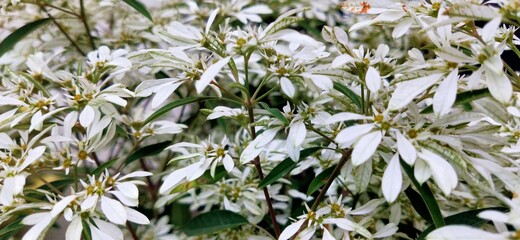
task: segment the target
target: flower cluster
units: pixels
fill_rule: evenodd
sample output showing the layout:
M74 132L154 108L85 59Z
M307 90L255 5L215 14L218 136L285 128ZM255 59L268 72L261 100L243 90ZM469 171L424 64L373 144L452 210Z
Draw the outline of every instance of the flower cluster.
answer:
M401 1L393 0L258 1L242 0L204 1L155 0L47 1L0 0L0 239L41 239L45 237L72 239L352 239L398 238L409 239L517 239L520 235L520 83L519 49L520 3L514 0L464 0Z

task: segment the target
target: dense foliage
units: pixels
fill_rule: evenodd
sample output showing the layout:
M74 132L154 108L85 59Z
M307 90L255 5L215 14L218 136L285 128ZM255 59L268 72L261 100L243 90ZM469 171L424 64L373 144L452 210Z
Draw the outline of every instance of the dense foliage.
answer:
M439 0L425 1L369 0L365 1L311 0L259 1L133 0L0 0L0 238L30 240L53 236L58 239L312 239L520 239L520 77L517 70L520 40L515 34L520 24L520 3L516 0Z

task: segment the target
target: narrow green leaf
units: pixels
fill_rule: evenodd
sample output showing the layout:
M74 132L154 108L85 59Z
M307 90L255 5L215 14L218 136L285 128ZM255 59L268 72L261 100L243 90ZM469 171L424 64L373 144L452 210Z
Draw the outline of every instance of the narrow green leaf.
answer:
M126 3L133 8L139 12L148 19L153 22L152 16L151 15L143 4L137 0L122 0Z
M412 206L421 217L426 221L430 223L432 223L433 222L431 218L430 214L426 205L422 199L421 195L417 192L410 186L405 190L405 193L412 205Z
M489 96L490 96L490 92L486 87L485 89L481 89L469 91L464 92L457 94L454 106L461 105L465 108L465 111L468 107L467 105L473 101ZM433 113L433 105L431 105L421 111L420 113L422 114L426 114ZM469 109L471 109L471 105L469 105Z
M75 181L75 180L71 178L66 178L68 179L62 179L49 182L49 185L51 185L56 188L61 190L62 189L73 184ZM42 190L52 191L51 187L47 186L47 184L45 184L38 188Z
M114 158L102 164L98 167L92 172L92 175L97 175L101 173L106 169L112 166L119 158Z
M342 93L347 97L360 109L361 109L361 99L359 95L358 95L354 92L344 85L340 83L336 82L334 82L334 89Z
M164 106L157 110L152 114L145 120L143 121L142 125L144 125L152 121L166 113L175 108L181 106L196 102L201 101L212 99L215 99L215 97L188 97L188 98L176 100Z
M263 188L275 182L282 177L288 173L296 166L297 162L295 162L291 159L288 157L271 170L271 171L259 184L258 188ZM321 147L311 147L313 148L308 148L301 151L300 152L300 160L304 159L310 156L316 152L317 151L321 149Z
M44 96L49 97L53 96L47 91L46 87L43 86L41 82L36 80L30 75L26 73L21 73L22 77L23 76L32 83L34 84L34 86L44 94Z
M23 217L20 217L20 218L12 222L8 225L0 229L0 239L8 239L13 235L19 230L25 226L21 223L23 219Z
M144 157L152 156L161 153L164 149L172 144L171 141L165 141L163 142L162 142L146 146L137 150L130 155L125 161L125 165L127 165L135 161Z
M259 104L273 116L275 117L281 121L286 125L289 125L289 121L286 119L282 112L277 109L269 107L266 103L260 102Z
M209 234L243 225L248 223L247 219L240 215L236 213L230 211L224 210L215 210L210 212L204 213L195 217L189 221L186 225L180 229L189 236L195 236L205 234Z
M478 217L477 215L482 212L488 210L492 210L497 211L506 212L510 209L503 207L493 207L489 208L485 208L473 210L470 210L452 215L445 218L446 225L466 225L476 227L480 227L489 220L483 219ZM418 238L420 240L425 239L427 235L435 229L435 225L431 225L422 232Z
M440 210L439 206L428 185L425 183L421 185L417 180L414 175L413 168L401 159L400 160L401 166L405 171L413 185L418 189L422 199L426 206L433 222L435 226L435 228L439 228L445 225L444 219Z
M0 57L13 48L19 41L32 32L50 21L50 18L43 18L27 24L16 30L4 39L0 44Z
M316 191L319 190L320 187L326 184L333 171L335 167L336 166L333 166L326 169L317 175L312 181L309 185L309 187L307 191L307 195L310 195Z

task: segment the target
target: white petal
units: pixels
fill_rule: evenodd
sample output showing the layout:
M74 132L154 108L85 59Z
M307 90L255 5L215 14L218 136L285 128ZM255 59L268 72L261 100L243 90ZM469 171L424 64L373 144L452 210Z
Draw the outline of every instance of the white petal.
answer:
M134 207L138 206L138 199L136 198L130 198L121 192L119 191L109 191L115 196L116 196L119 201L123 204L127 206Z
M95 115L95 111L90 105L86 105L79 117L80 124L84 127L88 127L93 122Z
M445 195L449 195L451 191L457 186L458 182L458 178L456 173L452 166L446 160L434 153L428 150L424 149L417 155L427 163L431 171L433 178L439 187Z
M353 120L359 120L368 119L368 117L363 115L349 112L340 112L342 113L335 114L328 118L326 122L326 124L333 124L333 123L346 121Z
M8 177L4 179L3 186L0 193L0 203L5 206L8 206L12 204L13 200L14 191L15 187L15 178L13 177Z
M105 233L111 237L116 240L123 240L124 238L123 232L115 225L111 223L98 219L94 218L94 222L101 231Z
M305 220L306 219L300 219L300 220L287 226L280 235L278 239L279 240L286 240L291 238L300 228L303 224Z
M103 212L109 221L113 222L113 223L122 225L126 223L127 217L125 209L121 203L120 202L103 196L101 200L101 207Z
M97 200L98 202L99 195L95 194L92 196L90 196L85 199L82 203L81 206L81 210L84 211L88 211L93 208L97 205Z
M63 199L56 203L50 213L52 217L55 217L61 214L66 207L76 198L76 195L72 195L70 196L64 197Z
M25 235L23 236L22 240L37 240L41 239L41 236L43 232L47 229L52 222L53 221L53 217L49 214L45 217L41 218L40 222L27 231Z
M356 125L348 127L339 132L335 139L335 140L340 146L340 147L344 148L348 147L353 144L354 141L359 137L369 132L374 128L374 124L363 124L359 125Z
M51 215L50 214L49 212L40 212L38 213L34 213L27 216L22 220L22 224L27 225L35 225L39 223L43 219L47 216Z
M335 68L342 67L346 64L354 61L354 58L347 54L343 54L338 56L332 61L332 62L330 66L331 68Z
M176 186L183 180L186 179L187 175L186 167L174 171L170 174L166 178L161 186L159 190L160 194L165 194L167 193Z
M421 159L417 159L414 168L414 175L417 181L421 184L425 183L431 176L432 175L430 169L426 163L426 162Z
M332 234L326 229L328 228L323 228L323 235L322 239L325 240L336 240Z
M451 109L451 108L455 101L457 92L458 69L454 69L439 85L433 99L433 107L434 111L438 116L442 116L448 113Z
M139 195L139 193L138 189L135 184L134 184L130 182L124 182L122 183L116 184L116 188L120 191L126 196L133 199L137 199Z
M410 18L403 20L399 21L397 25L395 26L393 31L392 32L392 36L394 39L402 36L406 33L407 33L410 28L410 27L414 21L412 18Z
M227 172L229 172L234 168L234 164L233 160L229 155L225 155L225 157L223 159L223 164Z
M501 234L491 233L478 229L467 226L457 225L452 225L450 226L446 226L435 230L426 236L426 240L451 240L474 239L499 240L504 240L509 239Z
M199 80L196 81L195 86L198 94L199 93L200 94L211 82L224 66L227 65L231 58L230 56L227 57L220 60L216 63L208 67L204 73L202 75Z
M240 158L240 162L243 164L251 161L252 160L262 152L264 146L271 142L274 138L280 129L281 128L272 128L274 129L269 129L265 131L261 134L254 140L250 142L247 146L242 152Z
M373 67L369 67L367 71L365 79L366 81L366 85L369 90L374 93L377 93L381 86L381 82L382 82L379 72L374 68Z
M499 28L499 27L501 23L501 17L496 17L498 18L495 18L491 21L486 24L483 28L482 35L482 39L486 42L494 41L495 35L495 34Z
M399 162L399 155L395 154L390 161L386 169L382 178L382 191L385 198L389 203L394 202L398 196L401 191L402 183L403 179L402 178L401 168Z
M67 240L80 240L82 235L83 226L82 225L81 218L79 217L75 217L69 225L66 231L65 238Z
M206 25L205 31L206 35L208 33L210 29L212 24L216 17L219 12L220 8L216 8L218 9L213 10L209 17L208 18Z
M128 178L143 177L150 176L154 175L150 172L142 171L136 171L134 172L133 172L122 177L118 179L120 181Z
M146 225L150 223L149 219L143 214L133 209L129 208L126 207L125 210L126 210L127 218L128 221L143 225Z
M290 127L287 140L288 139L293 145L297 146L300 146L303 142L305 140L306 134L306 128L304 123L302 119L301 121L297 121L291 124Z
M513 92L512 85L510 81L504 73L497 74L491 71L487 70L486 69L485 73L487 85L492 96L499 101L503 103L508 103L511 97Z
M400 156L402 157L404 161L410 165L413 165L416 159L417 155L416 149L408 139L399 132L397 130L396 133L397 145Z
M389 223L382 228L377 231L373 236L375 238L383 238L391 236L397 232L398 228L394 223Z
M507 214L500 212L491 210L487 210L478 214L478 217L485 219L486 219L499 222L504 222L504 223L509 221L509 218Z
M358 207L350 212L351 215L366 215L370 213L376 209L382 202L380 199L373 199L371 200L360 207Z
M432 74L432 75L411 80L404 82L398 83L396 88L391 98L388 106L388 110L397 110L402 108L412 101L415 97L422 93L431 86L436 83L438 79L443 75L441 74Z
M369 133L360 138L356 144L352 153L352 162L355 167L360 165L372 157L382 139L382 135L381 131L374 131L376 132Z
M291 98L293 98L295 93L295 88L291 81L287 78L286 77L282 77L280 80L280 85L282 90L285 94Z
M182 82L174 82L174 83L166 85L165 85L160 89L158 90L153 98L152 103L152 108L154 109L158 107L182 84Z
M33 149L29 150L26 158L22 165L21 165L19 169L21 170L24 169L31 164L37 160L42 156L45 151L46 147L44 146L40 146Z

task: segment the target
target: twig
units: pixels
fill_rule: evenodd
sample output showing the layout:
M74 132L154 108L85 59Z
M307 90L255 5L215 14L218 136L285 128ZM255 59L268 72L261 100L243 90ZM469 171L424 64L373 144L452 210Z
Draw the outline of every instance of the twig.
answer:
M80 0L80 13L81 11L80 20L82 21L88 36L90 44L93 50L97 49L96 48L96 44L95 46L94 40L91 34L90 28L88 24L87 18L85 12L84 4L84 0Z
M270 195L266 185L263 189L264 195L265 196L268 207L270 217L273 224L274 231L277 238L280 236L280 229L277 222L275 213ZM256 156L254 160L252 162L254 165L259 175L260 180L263 180L264 178L259 156ZM254 123L254 115L253 106L250 99L247 105L248 112L250 123ZM252 138L255 139L256 137L256 133L255 126L251 125L250 130Z
M58 28L65 36L71 43L74 48L84 56L87 55L68 34L63 27L62 25L57 22L56 18L52 16L44 6L40 6L40 7L47 15L53 22Z

